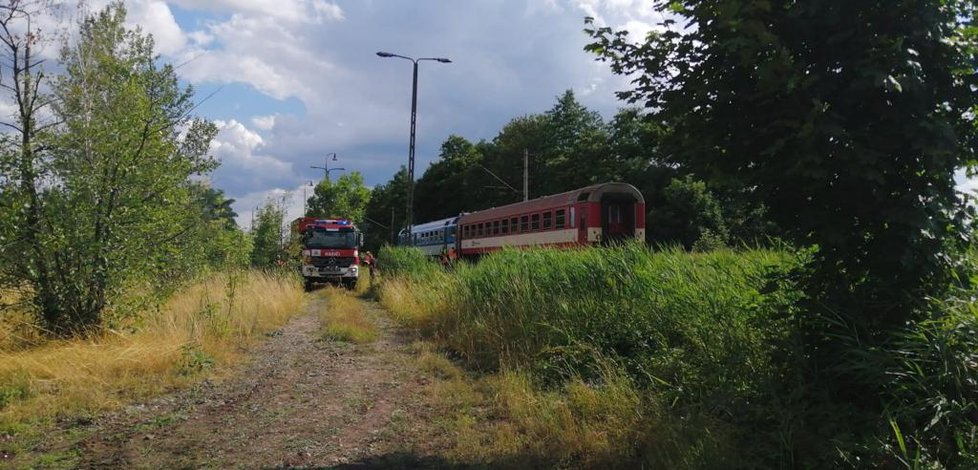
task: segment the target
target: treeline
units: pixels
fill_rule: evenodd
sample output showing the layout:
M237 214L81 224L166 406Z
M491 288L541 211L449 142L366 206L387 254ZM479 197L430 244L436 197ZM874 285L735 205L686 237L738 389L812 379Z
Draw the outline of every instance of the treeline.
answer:
M438 159L425 170L415 185L415 222L422 222L522 201L524 168L528 174L528 197L533 198L558 193L599 182L622 181L635 185L646 197L649 222L649 242L661 244L679 244L691 249L698 241L714 246L741 240L756 240L775 233L763 216L763 210L746 211L745 206L727 195L708 190L704 181L667 162L659 150L667 130L656 117L638 108L622 109L608 122L578 101L571 90L558 97L550 111L513 118L492 140L471 141L454 134L442 144ZM405 219L406 171L403 167L390 181L373 189L366 210L369 246L376 247L392 240L392 234L402 227Z
M174 67L159 60L151 36L125 28L126 9L119 1L94 14L83 10L75 36L56 39L36 31L37 18L57 7L44 2L9 0L0 5L0 93L16 107L0 139L0 293L11 293L23 303L12 308L34 312L39 327L53 337L94 331L147 308L202 272L219 267L273 264L260 256L252 256L252 237L237 227L231 199L207 183L206 176L219 164L207 154L217 126L191 115L195 104L193 88L181 86ZM59 64L47 65L37 51L60 45Z

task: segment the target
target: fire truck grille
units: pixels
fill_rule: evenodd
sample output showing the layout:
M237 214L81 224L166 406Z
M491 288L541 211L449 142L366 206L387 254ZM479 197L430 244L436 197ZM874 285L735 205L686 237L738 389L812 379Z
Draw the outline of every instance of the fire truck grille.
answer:
M347 267L353 264L355 258L351 257L312 257L312 264L317 267L335 266L342 267Z

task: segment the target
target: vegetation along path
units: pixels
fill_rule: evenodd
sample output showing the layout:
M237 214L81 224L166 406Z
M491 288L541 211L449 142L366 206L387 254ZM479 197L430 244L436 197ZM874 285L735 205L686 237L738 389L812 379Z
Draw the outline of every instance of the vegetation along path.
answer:
M333 339L322 330L322 312L329 309L329 297L349 295L334 291L314 293L307 311L276 332L255 352L255 359L218 384L207 381L190 390L139 405L99 420L97 432L81 444L82 467L220 467L321 466L358 467L441 466L437 455L443 441L431 424L432 408L426 386L428 381L418 369L405 334L389 323L376 304L357 299L365 316L378 333L375 341L359 344Z

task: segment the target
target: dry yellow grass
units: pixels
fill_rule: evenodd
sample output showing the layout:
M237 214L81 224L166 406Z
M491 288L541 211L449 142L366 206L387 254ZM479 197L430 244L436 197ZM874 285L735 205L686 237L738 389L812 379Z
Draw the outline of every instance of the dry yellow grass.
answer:
M24 305L21 291L16 289L1 289L0 294L0 352L16 350L42 342L42 330L38 328Z
M473 378L437 351L431 343L419 342L414 344L419 368L433 376L433 396L444 417L441 424L449 434L456 436L451 458L467 462L484 462L524 458L534 456L554 462L573 462L573 466L598 467L613 463L625 455L630 455L651 423L639 391L628 379L611 367L605 369L600 384L591 384L575 379L560 390L540 390L525 372L507 371Z
M328 287L323 291L328 300L328 308L318 313L323 324L321 333L328 338L357 343L368 343L376 340L378 333L376 326L367 318L363 303L346 290L335 287Z
M438 285L427 286L420 288L415 284L407 280L399 278L384 279L379 285L378 300L390 313L393 318L403 325L421 330L426 333L436 334L437 322L449 317L452 303L451 298L452 279L446 276Z
M35 347L12 352L0 352L0 420L9 423L52 416L85 414L113 408L123 403L188 383L202 370L228 363L238 356L241 348L284 323L291 315L301 312L305 299L299 284L293 279L252 272L217 275L178 293L157 312L148 313L136 323L140 325L133 333L108 332L85 340L54 341Z

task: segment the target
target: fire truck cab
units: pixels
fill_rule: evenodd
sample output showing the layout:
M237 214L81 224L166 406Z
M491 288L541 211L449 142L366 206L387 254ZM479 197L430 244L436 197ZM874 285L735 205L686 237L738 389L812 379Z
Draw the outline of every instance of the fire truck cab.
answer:
M315 283L327 283L341 284L350 289L355 287L359 277L359 249L362 245L363 239L362 235L352 221L344 219L322 219L314 217L306 217L295 220L294 228L299 237L301 249L301 273L304 279L306 290L310 290Z

